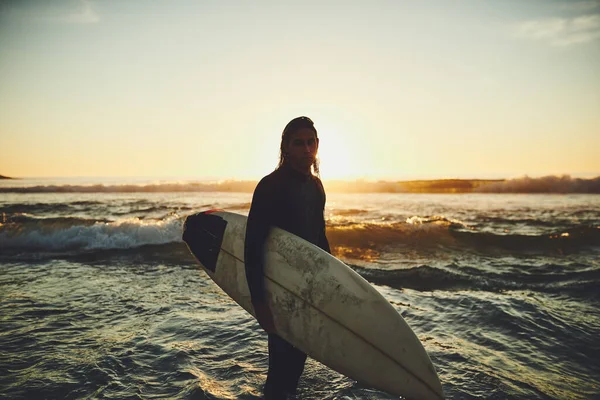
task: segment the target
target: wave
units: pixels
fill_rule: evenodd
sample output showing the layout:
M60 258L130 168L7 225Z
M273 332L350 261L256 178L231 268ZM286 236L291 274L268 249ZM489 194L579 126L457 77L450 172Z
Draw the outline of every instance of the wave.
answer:
M554 293L569 293L587 298L598 297L598 285L600 285L600 269L580 264L577 269L570 265L547 265L542 268L537 267L538 273L531 273L532 266L514 266L501 272L492 273L476 267L468 267L451 264L443 266L421 265L403 269L387 269L359 266L349 262L348 266L372 284L392 287L399 290L408 289L423 291L455 291L470 290L498 292L515 291L528 291ZM59 254L62 258L85 263L96 263L100 260L113 262L117 260L128 264L132 262L148 264L174 265L186 268L199 268L197 262L183 242L171 242L162 244L147 244L134 248L93 249L82 251ZM18 261L38 261L44 254L27 253L18 255Z
M133 215L140 217L145 215L161 213L166 214L173 212L187 212L192 211L195 207L180 205L176 206L166 205L158 205L154 202L150 202L146 200L141 201L125 202L118 204L110 204L99 202L91 202L81 201L66 203L47 203L13 204L0 207L0 222L10 222L23 215L63 215L65 218L71 215L83 214L120 216ZM202 208L211 208L211 205L203 205Z
M479 216L474 219L473 223L480 226L489 225L491 224L503 226L522 226L535 227L554 228L568 226L572 225L574 217L596 217L597 211L585 213L571 212L570 215L571 218L558 218L552 215L551 219L527 218L505 218L501 217Z
M393 270L366 268L355 265L349 266L371 283L393 287L397 289L411 289L423 291L444 290L480 290L500 292L504 291L527 290L550 292L572 292L597 295L597 288L600 283L600 269L590 269L583 271L566 271L564 266L552 265L545 266L548 271L561 271L549 273L528 274L526 265L520 268L523 272L517 273L486 273L480 269L470 268L462 268L454 264L441 267L434 267L427 265L422 265L410 268Z
M405 223L349 223L345 225L333 225L327 227L327 236L332 247L337 254L345 257L359 259L369 262L376 261L383 253L399 253L422 250L446 252L466 250L492 254L503 253L568 254L590 246L600 246L600 226L590 225L578 225L544 234L535 235L513 234L502 234L487 232L482 232L459 221L446 219L442 217L422 218L412 217ZM421 221L415 224L415 220Z
M0 193L145 193L186 192L252 192L256 186L257 182L251 181L225 181L223 182L208 183L198 182L174 183L144 184L130 184L108 185L101 184L79 185L73 185L69 184L57 185L12 186L0 187Z
M0 247L5 251L15 252L32 251L54 252L59 251L85 251L97 249L126 249L135 248L147 245L155 245L181 241L181 235L183 224L183 218L174 214L162 219L146 219L130 218L112 221L70 217L64 218L37 218L30 216L22 216L14 221L0 225Z
M492 250L503 250L511 252L538 253L566 254L578 251L581 247L594 246L600 246L600 226L580 225L549 234L539 235L530 235L512 234L502 235L486 232L455 232L454 236L460 239L462 243L480 251Z
M470 288L474 286L474 279L468 275L454 272L424 265L406 269L394 270L386 270L380 269L364 268L354 265L350 265L353 269L366 279L373 283L392 287L400 289L407 288L424 291L452 289L456 290Z
M428 217L411 217L406 222L384 223L361 223L335 219L328 222L327 236L335 254L346 258L376 261L383 254L402 254L407 251L447 252L452 251L475 251L483 253L533 253L566 254L575 252L587 246L600 246L600 226L590 225L577 225L540 235L502 234L480 231L459 221L438 216ZM66 251L100 249L122 249L176 242L180 242L184 217L173 211L159 218L135 218L127 217L111 220L100 218L62 217L39 218L25 213L11 215L4 224L0 223L0 249L17 251Z
M399 223L391 224L373 223L334 225L328 226L328 235L334 254L350 264L356 264L354 260L367 261L367 265L350 265L369 282L401 289L406 288L423 291L444 290L479 290L492 291L525 290L556 292L571 291L577 293L597 295L597 288L600 283L600 270L595 266L578 264L537 266L517 265L487 269L450 264L442 267L425 265L402 269L382 269L382 265L395 265L395 261L379 263L379 258L391 255L398 260L405 259L414 251L440 252L447 257L448 252L457 251L452 258L460 259L461 255L474 251L495 255L499 252L512 255L522 252L559 253L563 255L586 246L600 246L600 226L579 226L550 235L527 236L521 235L501 235L463 230L458 222L439 217L419 218L420 223ZM3 259L14 261L66 258L81 262L96 262L104 260L122 260L126 262L165 263L195 268L196 262L181 239L184 218L174 214L161 219L144 219L130 218L111 221L88 218L39 218L29 215L23 215L9 223L0 224L0 251Z
M336 210L332 210L332 214L336 215L337 216L342 216L346 217L353 216L368 214L370 212L369 211L362 209L334 209Z
M40 230L47 231L51 229L61 229L79 225L88 226L97 223L108 223L112 221L108 219L96 219L71 216L67 217L51 217L39 218L33 215L26 213L17 213L7 217L4 225L12 226L9 224L22 224L17 228L21 231L25 229L30 230Z
M24 213L29 214L38 214L61 213L66 213L76 211L84 212L89 210L89 205L84 204L62 203L55 204L43 203L32 203L28 204L17 204L3 205L0 209L0 214L9 215L7 216Z
M379 223L371 223L367 222L363 223L348 221L334 222L327 225L327 236L330 242L340 246L346 246L382 249L389 245L425 243L435 241L442 243L449 243L454 241L449 229L453 224L447 220L429 221L421 223L415 223L413 218L407 222Z
M167 214L175 212L187 212L192 210L197 207L179 206L175 208L170 206L150 206L145 208L135 208L123 211L113 211L112 213L117 216L134 215L134 214L139 216L140 214L165 213Z
M600 177L589 179L573 178L567 175L561 176L548 176L537 178L532 178L527 176L520 178L486 184L480 186L475 189L476 192L487 193L579 193L600 194Z

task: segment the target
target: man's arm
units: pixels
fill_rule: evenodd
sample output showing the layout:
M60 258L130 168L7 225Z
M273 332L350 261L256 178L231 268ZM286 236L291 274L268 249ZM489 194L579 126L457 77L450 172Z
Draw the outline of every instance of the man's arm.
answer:
M272 224L272 217L275 191L264 177L257 186L254 193L246 228L245 251L245 263L246 275L256 318L260 325L267 333L271 333L275 331L275 326L272 314L265 297L264 272L264 246Z
M325 221L323 221L323 227L321 233L319 237L319 241L318 246L325 251L331 254L331 251L329 243L327 238L326 235Z
M322 194L322 214L321 212L322 219L321 224L321 228L317 245L322 249L331 254L330 246L328 240L326 236L326 225L324 217L324 210L326 201L326 197L325 193L324 188L321 181L317 177L317 181Z
M273 211L271 207L273 198L273 191L268 182L263 178L259 183L255 189L248 217L246 229L245 248L245 267L247 280L253 304L264 302L265 298L264 283L264 247L271 225Z

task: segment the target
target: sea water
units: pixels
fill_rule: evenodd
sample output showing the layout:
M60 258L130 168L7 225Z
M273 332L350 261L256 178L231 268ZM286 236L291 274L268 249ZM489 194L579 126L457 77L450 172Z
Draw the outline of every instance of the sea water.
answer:
M187 215L215 207L247 215L252 193L182 191L182 185L137 181L126 184L106 179L86 182L45 179L1 182L0 192L0 399L125 398L260 399L268 366L267 339L255 320L218 288L199 267L181 240L182 226ZM414 330L432 359L448 399L600 399L600 196L577 194L354 194L328 193L325 215L332 252L373 284L394 306ZM391 399L396 397L368 388L309 359L299 385L299 399Z

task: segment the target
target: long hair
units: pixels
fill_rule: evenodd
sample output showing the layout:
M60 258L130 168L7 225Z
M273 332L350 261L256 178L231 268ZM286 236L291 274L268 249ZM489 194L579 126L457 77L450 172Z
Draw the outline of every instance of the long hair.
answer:
M301 129L307 128L313 130L315 134L315 138L319 139L318 138L318 134L313 121L309 118L305 116L301 116L293 119L286 125L282 133L281 141L280 146L280 155L278 164L276 169L281 168L286 162L286 158L287 154L284 147L288 144L291 134ZM312 165L313 172L315 175L320 177L319 164L319 160L317 156Z

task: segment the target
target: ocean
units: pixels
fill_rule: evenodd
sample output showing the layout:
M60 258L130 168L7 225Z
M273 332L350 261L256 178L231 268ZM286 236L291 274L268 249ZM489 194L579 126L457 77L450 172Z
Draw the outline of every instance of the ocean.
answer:
M0 399L69 399L92 398L117 399L260 399L267 370L267 338L254 319L228 297L202 272L180 238L185 216L214 207L248 215L252 192L185 191L186 186L167 181L103 179L94 180L32 179L0 181ZM332 252L374 285L394 306L420 338L438 372L448 399L600 399L600 195L588 194L465 193L461 194L358 193L328 193L325 214ZM397 397L361 385L309 358L299 386L299 399L392 399Z

